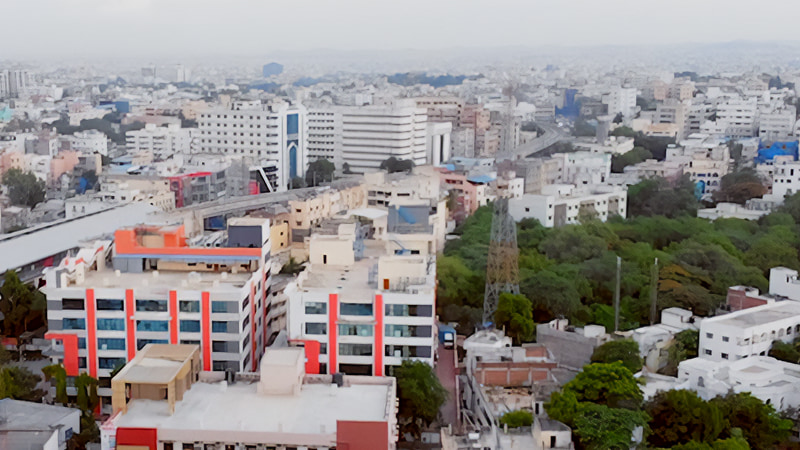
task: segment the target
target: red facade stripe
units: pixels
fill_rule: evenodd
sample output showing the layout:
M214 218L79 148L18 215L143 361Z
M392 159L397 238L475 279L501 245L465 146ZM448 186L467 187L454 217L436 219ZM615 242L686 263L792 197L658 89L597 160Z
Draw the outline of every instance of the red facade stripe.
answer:
M169 292L170 331L170 344L178 344L178 334L179 330L178 315L179 314L178 305L177 292L173 290Z
M135 358L137 348L135 335L136 331L134 316L135 314L135 307L134 292L131 288L125 291L125 304L124 308L125 312L126 332L126 341L127 357L129 361Z
M45 339L54 340L61 340L64 350L64 361L63 363L65 370L67 376L79 376L78 349L78 336L74 334L47 332L45 335Z
M328 352L329 358L328 369L328 373L332 374L338 372L338 331L337 327L338 317L338 294L329 294L328 314L329 318L328 327Z
M88 351L87 364L90 376L97 378L98 365L97 354L97 331L96 308L95 293L93 289L86 289L86 303L87 321L86 325L87 329L87 349Z
M202 292L201 312L202 322L202 344L203 366L203 370L207 371L211 371L212 365L211 346L211 309L210 292Z
M383 299L381 294L377 294L375 297L375 303L374 312L376 320L374 334L375 338L375 342L373 351L375 356L374 360L375 362L373 373L376 376L383 376L384 368L384 325L384 316Z

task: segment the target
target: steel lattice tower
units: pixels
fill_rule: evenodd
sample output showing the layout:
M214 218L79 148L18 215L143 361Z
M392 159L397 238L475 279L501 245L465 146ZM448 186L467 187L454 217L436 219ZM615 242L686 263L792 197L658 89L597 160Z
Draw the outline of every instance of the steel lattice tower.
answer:
M491 234L487 262L483 323L495 323L494 316L498 306L500 294L504 292L519 294L519 283L518 252L516 230L516 225L508 210L508 198L499 198L495 201L491 229Z

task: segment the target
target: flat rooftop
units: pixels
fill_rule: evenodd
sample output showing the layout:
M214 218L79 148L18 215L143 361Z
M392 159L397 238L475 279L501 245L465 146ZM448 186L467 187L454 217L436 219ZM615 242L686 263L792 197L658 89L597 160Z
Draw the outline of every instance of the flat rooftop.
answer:
M175 289L184 289L201 290L213 292L234 289L239 289L252 277L252 272L227 273L224 279L222 273L208 272L195 272L199 277L194 275L190 276L193 272L160 270L156 277L152 271L137 273L120 272L118 276L112 268L107 269L86 271L84 281L80 283L71 283L68 287L117 288L128 288L138 286L157 291L163 289L165 293ZM183 280L187 283L184 288Z
M335 434L337 420L360 421L388 421L387 412L392 410L387 404L395 401L390 384L353 384L343 387L325 383L303 384L299 395L273 395L257 394L257 383L247 384L239 382L228 386L225 382L211 383L194 383L184 395L183 400L176 402L174 414L170 415L167 401L135 399L128 404L128 412L120 417L116 423L117 427L145 427L166 430L242 431L302 434Z
M747 309L719 316L706 319L701 323L717 324L730 327L747 328L763 325L788 319L796 316L800 316L800 302L787 300L770 304Z
M0 400L0 433L11 431L51 431L51 425L63 420L67 416L76 413L80 414L80 410L66 407L15 400L7 398Z
M193 354L199 350L198 345L180 344L165 345L149 344L138 352L135 358L130 362L114 377L114 381L123 380L128 383L149 384L167 384L175 378L187 360L192 358Z

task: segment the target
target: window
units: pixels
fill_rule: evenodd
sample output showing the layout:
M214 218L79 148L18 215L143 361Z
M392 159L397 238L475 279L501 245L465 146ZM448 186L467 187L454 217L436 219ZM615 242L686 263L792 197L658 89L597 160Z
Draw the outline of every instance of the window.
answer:
M228 322L222 321L213 321L212 324L212 332L225 333L229 332L228 331Z
M344 315L367 316L371 316L373 308L372 304L362 304L342 303L340 309L340 314Z
M305 305L305 314L327 314L327 304L322 302L307 302Z
M124 307L123 306L123 300L109 299L96 299L97 310L106 311L123 311Z
M343 324L338 325L339 335L344 336L373 336L373 326L369 325L359 324L355 325Z
M227 313L228 311L228 307L227 309L228 302L222 301L212 301L211 304L212 308L212 312L217 313Z
M372 356L372 344L353 344L343 343L339 345L339 354L345 356Z
M86 338L79 337L78 340L78 348L81 349L86 349Z
M64 298L62 301L62 310L84 310L84 299L80 298Z
M138 339L137 342L137 349L140 350L146 346L146 345L151 343L158 344L169 344L168 340L164 339Z
M201 330L200 321L194 320L180 320L180 332L200 332Z
M138 320L137 323L137 331L156 332L164 332L168 331L169 327L168 321L152 320Z
M113 370L117 367L126 363L126 358L110 358L100 357L98 363L98 367L101 369Z
M97 340L98 344L98 349L103 350L125 350L125 340L120 338L100 338Z
M174 450L173 443L164 443L163 446L163 450Z
M199 301L185 301L183 300L179 302L179 308L180 312L200 312Z
M136 311L149 312L167 312L167 300L136 300Z
M312 335L323 335L327 333L327 324L323 323L305 323L305 334Z
M212 344L212 351L217 352L228 352L228 342L226 341L213 341Z
M83 330L86 328L85 323L85 319L81 318L64 318L62 321L62 328L65 330Z
M385 325L385 335L388 337L432 337L432 327L430 326L397 325Z
M703 351L705 352L704 353L707 355L712 355L712 351L708 349L707 349Z
M728 359L728 354L726 353L721 353L721 357L724 359Z
M320 343L320 354L324 355L327 354L327 344L325 343ZM324 372L319 372L322 373Z
M729 342L729 337L727 336L723 336L722 339L723 342Z
M200 341L198 340L180 340L181 345L182 344L191 345L200 345Z
M708 339L712 339L713 337L713 333L706 333L706 336Z
M98 330L119 331L125 331L125 320L120 318L101 318L97 320L97 326Z
M386 316L400 316L427 317L431 317L433 313L432 306L430 305L413 305L391 304L385 306Z

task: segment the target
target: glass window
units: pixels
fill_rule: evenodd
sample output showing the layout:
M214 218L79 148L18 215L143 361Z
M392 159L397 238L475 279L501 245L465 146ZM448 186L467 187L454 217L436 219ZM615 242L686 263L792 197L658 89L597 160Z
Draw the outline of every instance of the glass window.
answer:
M151 343L158 344L169 344L168 340L164 339L137 339L137 349L140 350L146 345Z
M80 357L79 356L78 361L79 368L84 369L88 368L87 367L87 358L85 357Z
M373 304L362 304L342 303L340 307L340 314L344 315L367 316L371 316L373 309Z
M182 344L191 345L200 345L200 341L198 340L180 340L181 345Z
M78 348L81 349L86 349L86 338L79 337L78 340Z
M729 342L729 337L725 336L723 336L722 339L723 342Z
M212 332L227 333L228 331L228 322L222 321L213 321L212 324Z
M85 318L64 318L62 321L62 328L65 330L83 330L86 328L85 323Z
M338 328L340 335L345 336L373 336L373 325L355 324L340 324Z
M412 305L390 304L385 307L386 316L401 316L424 317L432 317L432 305Z
M357 356L372 356L372 344L355 344L343 343L339 345L339 349L340 355Z
M212 301L211 304L212 308L212 312L217 313L227 313L228 311L228 303L230 302L220 301Z
M305 314L327 314L327 304L322 302L307 302L305 305Z
M713 333L706 333L706 337L710 339L713 338Z
M168 321L152 320L138 320L137 323L137 331L162 332L168 331L169 327Z
M168 307L167 306L167 300L136 300L136 311L151 312L166 312Z
M432 337L432 327L428 326L398 325L385 325L385 335L388 337Z
M228 342L226 341L213 341L212 344L212 351L217 352L228 352Z
M180 320L180 332L200 332L201 330L200 321L194 320Z
M314 335L323 335L327 333L327 324L323 323L305 323L305 334Z
M125 340L120 338L98 338L98 349L103 350L125 350L126 346L125 344Z
M126 358L112 358L100 357L98 363L98 367L101 369L113 370L117 367L126 363Z
M64 298L62 301L62 310L84 310L84 299L80 298Z
M125 320L120 318L98 318L97 321L97 326L98 330L123 331L125 330Z
M179 303L179 308L180 312L200 312L200 301L191 301L181 300Z
M106 311L124 311L123 300L109 299L97 299L97 310Z

